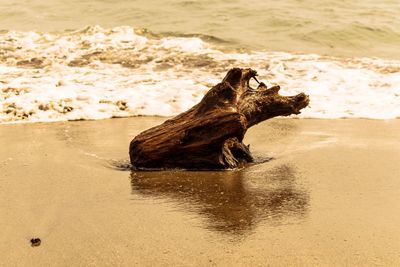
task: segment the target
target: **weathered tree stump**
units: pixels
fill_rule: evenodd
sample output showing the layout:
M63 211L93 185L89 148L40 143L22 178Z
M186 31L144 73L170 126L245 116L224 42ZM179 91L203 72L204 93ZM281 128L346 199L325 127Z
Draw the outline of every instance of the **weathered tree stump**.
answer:
M229 71L222 82L210 89L199 103L187 111L139 134L131 141L129 151L131 163L135 169L161 169L172 168L195 169L220 169L235 168L253 161L249 148L242 143L245 134L248 128L272 117L299 114L301 109L307 106L309 102L309 97L303 93L293 96L286 97L278 94L279 86L268 88L261 82L256 90L249 86L249 81L257 75L256 70L235 68Z

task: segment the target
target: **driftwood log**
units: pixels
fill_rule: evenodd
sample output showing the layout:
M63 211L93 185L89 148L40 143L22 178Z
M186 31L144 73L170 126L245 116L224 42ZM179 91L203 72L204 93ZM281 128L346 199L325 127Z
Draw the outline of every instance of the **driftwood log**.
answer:
M139 134L131 141L129 150L130 160L135 169L163 169L172 168L195 169L222 169L235 168L254 160L248 148L242 141L248 128L270 118L278 116L288 116L292 114L299 114L301 109L306 107L309 102L309 97L303 93L293 96L282 96L278 94L280 87L276 86L269 88L263 83L259 83L258 88L254 89L250 87L249 82L252 77L256 80L257 72L251 69L234 68L229 70L223 81L210 89L200 102L187 111Z

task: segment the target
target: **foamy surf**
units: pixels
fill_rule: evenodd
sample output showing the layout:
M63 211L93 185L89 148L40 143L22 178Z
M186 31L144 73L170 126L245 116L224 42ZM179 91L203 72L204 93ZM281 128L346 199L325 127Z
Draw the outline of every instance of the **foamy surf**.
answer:
M371 58L340 58L272 52L231 53L221 51L197 37L146 37L135 32L132 27L120 27L109 29L104 29L98 26L92 26L78 31L59 33L48 33L5 31L0 34L0 123L57 121L101 119L144 115L169 116L175 115L189 108L200 100L207 90L222 79L228 69L232 67L250 67L257 70L262 80L281 85L283 94L292 95L303 91L310 95L311 107L304 110L300 116L304 118L361 118L388 119L400 117L400 61Z

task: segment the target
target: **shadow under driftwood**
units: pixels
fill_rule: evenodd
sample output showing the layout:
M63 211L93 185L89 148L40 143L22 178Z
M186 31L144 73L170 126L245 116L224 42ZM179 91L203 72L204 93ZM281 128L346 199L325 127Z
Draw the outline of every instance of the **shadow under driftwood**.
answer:
M180 209L198 214L205 219L205 228L215 231L233 234L247 234L260 223L267 223L273 225L290 222L292 219L297 220L302 218L307 214L309 198L307 191L296 183L296 172L291 165L282 164L266 170L260 165L249 168L233 171L165 171L161 172L141 171L131 171L131 179L132 193L143 196L176 203Z

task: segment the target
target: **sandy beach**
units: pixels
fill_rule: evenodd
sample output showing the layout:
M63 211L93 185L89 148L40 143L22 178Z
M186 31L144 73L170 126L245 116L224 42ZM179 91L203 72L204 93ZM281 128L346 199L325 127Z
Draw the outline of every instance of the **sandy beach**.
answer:
M248 1L244 0L186 1L177 0L149 1L104 0L76 1L1 1L3 9L0 13L0 267L17 266L245 266L400 266L400 26L398 1L362 0L322 1ZM232 168L253 160L252 155L256 161L240 169L220 171L139 171L131 169L130 160L138 167ZM151 130L131 141L138 133L176 116L166 127Z
M242 170L211 172L166 171L162 172L134 172L127 169L129 141L139 132L164 120L163 118L142 118L114 119L112 120L0 125L0 244L0 266L166 266L227 266L398 266L400 262L400 164L400 120L383 121L354 119L326 120L273 119L250 129L245 138L259 162ZM30 238L42 238L40 247L31 247Z

